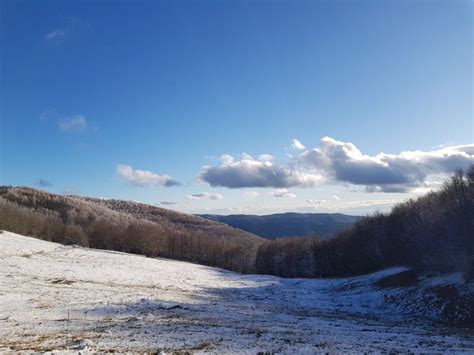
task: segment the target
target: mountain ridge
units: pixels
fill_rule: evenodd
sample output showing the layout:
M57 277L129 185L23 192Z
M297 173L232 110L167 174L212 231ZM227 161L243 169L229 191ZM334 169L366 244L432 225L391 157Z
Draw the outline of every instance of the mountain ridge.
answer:
M271 240L283 237L301 237L311 235L317 235L321 237L328 237L350 227L363 217L359 216L353 216L340 213L307 213L287 212L265 215L238 214L228 215L202 214L196 215L210 220L217 221Z

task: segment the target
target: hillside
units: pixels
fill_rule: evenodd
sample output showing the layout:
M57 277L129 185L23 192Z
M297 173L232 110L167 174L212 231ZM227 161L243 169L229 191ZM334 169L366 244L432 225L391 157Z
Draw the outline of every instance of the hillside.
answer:
M181 260L185 260L242 272L253 272L257 249L264 239L221 223L144 204L128 201L100 199L76 196L63 196L25 187L10 187L2 186L0 190L0 228L6 229L48 240L69 244L75 244L97 248L129 252L151 256L158 256Z
M387 281L408 272L406 267L391 268L363 276L322 280L286 279L269 276L245 275L189 263L59 244L3 232L0 238L0 351L34 351L147 352L274 353L387 353L406 352L421 353L474 352L472 330L452 327L453 321L462 323L471 311L465 306L474 291L464 284L459 272L440 276L418 275L419 280L408 287L387 285ZM445 297L454 291L463 296L453 299Z
M387 214L376 214L360 219L353 227L339 233L336 237L324 240L313 238L285 238L263 244L259 249L256 268L258 273L270 274L287 277L329 277L361 274L396 265L408 265L417 269L438 272L463 271L467 281L474 281L474 165L466 174L460 171L447 180L442 189L397 205Z
M332 238L302 237L283 238L268 240L221 223L152 206L128 201L57 195L29 188L0 187L0 228L51 241L133 253L149 256L183 260L245 273L268 274L285 277L326 277L358 275L397 265L406 265L420 270L439 272L463 271L467 281L474 281L474 166L466 175L461 171L450 178L439 191L396 205L389 214L377 214L359 219L352 227L345 229Z
M360 217L341 214L339 213L330 214L326 213L281 213L261 216L257 215L218 215L204 214L199 216L215 221L221 222L226 224L268 239L274 239L282 237L290 237L316 235L323 237L330 236L350 227L361 218Z

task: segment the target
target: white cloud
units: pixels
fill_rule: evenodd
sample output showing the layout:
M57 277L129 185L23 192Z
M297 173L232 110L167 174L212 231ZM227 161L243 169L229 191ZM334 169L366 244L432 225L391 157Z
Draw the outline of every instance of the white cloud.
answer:
M217 186L233 188L254 187L265 187L284 188L296 186L314 186L321 180L321 176L300 171L291 167L279 165L273 161L266 159L256 160L247 154L243 154L241 160L237 160L232 156L224 154L221 158L221 165L217 166L204 166L201 170L200 175L200 179L208 183L212 186ZM263 158L268 158L266 154Z
M305 146L297 139L293 139L291 144L292 148L296 149L297 150L304 150L305 148Z
M65 39L66 33L66 31L61 29L58 29L45 34L44 39L47 41L52 41L58 43Z
M221 156L221 158L222 164L229 165L233 164L235 160L233 156L226 154L225 154Z
M365 155L352 143L338 141L330 137L322 137L319 147L305 151L299 158L300 166L307 170L320 173L326 180L336 182L343 182L367 186L367 191L400 192L407 192L422 186L430 175L443 174L449 174L459 168L467 169L469 165L474 163L474 144L448 147L431 151L405 151L397 155L381 153L374 156Z
M270 196L282 198L292 198L296 197L296 194L290 192L286 189L282 188L283 189L278 189L274 191L268 193Z
M213 200L220 200L224 198L221 194L216 193L212 193L205 192L201 193L188 195L185 197L192 200L200 200L204 199Z
M267 154L262 154L258 156L258 160L262 162L271 161L275 158L271 155Z
M255 198L259 196L259 193L255 191L247 191L249 192L245 192L245 194L246 196L251 198Z
M73 116L64 118L64 119L58 121L58 126L61 131L65 132L69 132L76 131L76 132L85 130L88 126L88 122L87 121L83 115L75 115Z
M126 181L132 185L141 187L146 186L165 186L167 187L179 185L179 183L171 177L167 175L159 175L149 171L139 170L134 170L130 165L119 164L116 169L118 175Z
M338 141L330 137L323 137L318 147L302 151L296 156L288 155L289 161L284 164L276 162L273 157L267 154L260 155L258 160L247 154L243 154L239 160L230 155L222 155L220 165L202 167L199 178L213 186L218 186L231 188L262 187L284 188L297 187L313 187L323 182L359 185L365 187L365 192L412 192L429 188L426 184L432 176L439 176L441 180L459 168L468 169L470 165L474 163L474 144L454 146L428 151L405 151L398 154L389 154L381 153L371 156L362 153L353 143ZM295 147L300 146L293 141Z

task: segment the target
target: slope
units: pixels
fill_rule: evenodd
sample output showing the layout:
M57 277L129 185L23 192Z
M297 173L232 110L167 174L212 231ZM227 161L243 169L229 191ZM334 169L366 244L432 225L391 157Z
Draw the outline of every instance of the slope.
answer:
M464 293L470 291L462 285L460 274L452 274L441 277L421 277L418 284L407 288L381 288L375 285L390 276L405 272L406 268L399 267L357 277L322 280L286 279L269 276L245 275L189 263L57 244L4 232L0 237L0 351L68 351L75 353L80 350L94 352L171 352L253 353L262 352L295 353L387 353L402 352L425 353L474 352L474 342L471 330L451 327L437 322L444 319L441 310L446 308L445 303L425 303L438 299L433 289L450 286Z
M48 240L69 244L76 244L95 248L115 250L151 256L158 256L194 262L213 266L217 266L241 272L253 272L257 249L264 239L221 223L152 206L128 201L99 199L75 196L63 196L25 187L0 187L0 228L6 229Z

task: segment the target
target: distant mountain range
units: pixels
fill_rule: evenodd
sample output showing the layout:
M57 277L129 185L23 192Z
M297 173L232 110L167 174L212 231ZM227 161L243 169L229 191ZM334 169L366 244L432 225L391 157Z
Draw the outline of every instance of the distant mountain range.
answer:
M204 214L199 216L207 219L224 223L231 226L257 235L272 240L277 238L284 237L306 236L312 234L316 234L322 237L327 237L353 225L361 217L346 215L338 213L331 214L323 213L283 213L281 214L274 214L261 216L257 215L216 215Z

